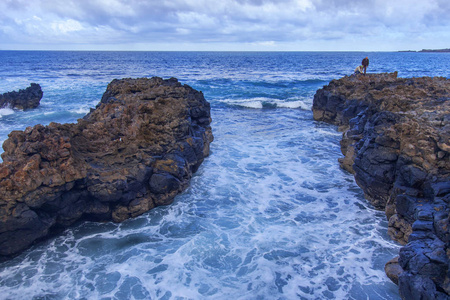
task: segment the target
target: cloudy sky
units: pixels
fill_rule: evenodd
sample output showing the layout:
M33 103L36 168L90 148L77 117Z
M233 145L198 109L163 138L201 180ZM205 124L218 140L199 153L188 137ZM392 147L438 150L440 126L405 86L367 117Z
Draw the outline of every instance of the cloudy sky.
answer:
M0 0L0 50L191 50L302 51L384 51L433 49L450 48L450 0L445 0Z

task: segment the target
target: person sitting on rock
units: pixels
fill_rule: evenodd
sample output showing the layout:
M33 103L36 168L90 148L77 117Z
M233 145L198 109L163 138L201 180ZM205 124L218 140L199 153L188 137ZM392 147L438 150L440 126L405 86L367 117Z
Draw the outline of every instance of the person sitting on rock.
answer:
M359 65L354 71L354 73L355 75L362 74L364 70L364 67L361 65Z

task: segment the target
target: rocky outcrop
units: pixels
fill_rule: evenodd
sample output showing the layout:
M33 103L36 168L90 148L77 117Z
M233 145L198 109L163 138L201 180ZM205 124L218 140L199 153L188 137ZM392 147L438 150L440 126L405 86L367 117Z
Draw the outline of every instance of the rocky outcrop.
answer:
M367 74L367 76L347 76L338 80L334 80L314 94L313 113L315 119L338 125L343 132L341 147L344 158L340 159L340 163L343 168L354 174L356 182L363 190L367 199L378 209L384 209L389 222L388 234L395 240L404 245L401 249L398 258L390 261L386 266L386 271L391 279L398 282L400 293L403 299L448 299L450 292L450 275L449 271L450 251L449 205L450 199L450 80L445 78L397 78L397 72L388 74Z
M23 109L30 109L38 107L43 96L42 90L39 84L31 83L30 87L23 89L19 90L18 92L14 91L5 93L0 96L0 109L7 106L12 108Z
M120 222L128 218L137 216L157 206L170 204L176 195L188 186L191 177L209 153L209 145L213 138L210 125L210 106L201 93L173 79L166 80L151 78L112 80L97 107L75 124L62 124L52 123L47 126L37 125L24 131L12 131L3 145L3 162L0 166L0 257L6 258L28 247L34 242L83 219Z

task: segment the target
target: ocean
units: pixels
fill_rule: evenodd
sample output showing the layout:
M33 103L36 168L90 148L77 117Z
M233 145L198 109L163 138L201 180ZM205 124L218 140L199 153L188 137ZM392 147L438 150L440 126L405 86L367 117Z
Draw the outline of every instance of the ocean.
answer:
M332 80L350 74L366 55L370 61L368 73L399 71L399 77L436 76L450 77L450 53L344 52L104 52L0 51L0 94L28 87L31 82L39 83L45 94L38 109L23 111L6 108L0 109L0 143L6 140L10 132L39 124L47 125L51 122L74 123L98 103L109 82L116 78L159 76L165 78L175 77L181 82L203 92L211 107L214 141L211 145L211 152L191 181L190 187L176 198L172 205L156 208L143 215L119 224L86 222L74 225L57 236L35 245L12 260L0 264L0 299L399 299L397 288L384 274L384 264L397 255L400 246L387 236L387 223L384 213L373 209L355 183L352 175L339 168L337 160L341 156L339 143L341 136L336 127L313 120L311 108L315 91Z

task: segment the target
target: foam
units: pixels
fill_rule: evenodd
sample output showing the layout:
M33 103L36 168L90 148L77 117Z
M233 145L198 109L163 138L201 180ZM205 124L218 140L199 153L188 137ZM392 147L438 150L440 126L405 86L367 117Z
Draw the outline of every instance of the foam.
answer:
M269 108L282 108L297 109L310 110L311 106L310 101L303 99L302 100L296 99L286 99L286 100L270 98L262 97L255 97L257 98L241 99L226 99L219 101L227 105L248 108L256 109Z
M74 109L70 110L70 112L77 114L85 115L86 114L90 112L90 108L88 107L81 107Z
M1 108L0 111L0 118L3 118L1 117L6 116L14 114L14 110L10 108Z
M300 108L304 110L308 110L312 107L303 101L299 100L300 101L293 101L283 102L277 103L277 107L288 108L293 108L291 109Z
M248 108L261 109L263 108L263 103L264 99L262 98L258 98L260 99L255 99L235 100L229 100L223 101L229 105L236 106L244 107Z

